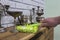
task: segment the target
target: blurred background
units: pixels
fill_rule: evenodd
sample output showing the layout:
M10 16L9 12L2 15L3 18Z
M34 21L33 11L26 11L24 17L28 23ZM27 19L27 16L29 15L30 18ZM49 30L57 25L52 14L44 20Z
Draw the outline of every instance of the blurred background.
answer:
M13 0L0 0L0 3L2 3L3 5L10 5L11 7L13 7L13 9L12 8L9 8L10 11L16 11L17 10L17 11L23 11L23 13L24 15L28 15L29 16L30 15L30 11L29 10L20 10L20 9L18 9L18 8L31 9L31 8L34 8L37 9L36 6L39 6L40 5L40 8L43 8L44 9L44 15L41 16L44 16L45 18L48 18L48 17L55 17L55 16L60 16L60 5L59 4L60 4L60 0L34 0L37 1L37 2L33 2L33 0L16 0L17 2L14 2ZM54 40L60 40L60 25L57 26L57 27L55 27L55 29L54 29ZM12 25L15 25L13 23L14 18L12 16L9 16L7 17L5 16L5 19L7 19L6 21L5 20L3 20L4 18L2 20L2 25L4 21L7 22L8 21L9 24L8 24L8 26L12 26ZM31 6L27 4L27 5L20 3L19 2L29 3L29 4L32 4L33 6ZM17 9L14 9L14 8L17 8ZM38 2L38 3L37 3ZM16 19L17 20L17 19Z

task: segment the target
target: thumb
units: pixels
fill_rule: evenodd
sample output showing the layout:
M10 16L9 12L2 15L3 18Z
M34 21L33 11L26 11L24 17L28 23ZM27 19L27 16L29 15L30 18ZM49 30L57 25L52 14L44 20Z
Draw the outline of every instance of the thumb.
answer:
M41 20L41 23L46 23L47 21L48 20L45 19Z

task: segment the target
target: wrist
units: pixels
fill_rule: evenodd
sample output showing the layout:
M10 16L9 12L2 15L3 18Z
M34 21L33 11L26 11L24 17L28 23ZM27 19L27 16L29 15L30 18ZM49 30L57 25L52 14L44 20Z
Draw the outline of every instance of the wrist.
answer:
M55 18L55 19L59 25L60 23L60 16L56 17Z

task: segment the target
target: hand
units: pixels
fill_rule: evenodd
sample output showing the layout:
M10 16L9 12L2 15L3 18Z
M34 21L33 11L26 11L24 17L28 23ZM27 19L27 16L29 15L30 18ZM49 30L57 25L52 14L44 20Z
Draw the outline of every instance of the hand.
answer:
M58 23L56 19L57 18L51 17L53 18L47 18L43 20L41 20L42 24L41 23L41 27L54 27L58 25Z

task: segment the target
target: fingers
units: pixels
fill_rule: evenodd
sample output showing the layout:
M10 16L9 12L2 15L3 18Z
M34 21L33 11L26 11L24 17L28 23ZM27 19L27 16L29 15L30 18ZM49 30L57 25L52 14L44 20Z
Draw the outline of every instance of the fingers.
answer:
M39 28L40 29L43 27L47 27L47 23L42 23Z
M41 20L42 25L41 23L40 27L44 27L47 26L47 21L48 20L45 19Z
M42 25L46 25L47 24L47 20L45 19L43 20L41 20Z
M40 23L43 23L39 26L42 27L50 27L51 26L49 22L49 19L45 19L40 21L42 22Z
M47 23L43 23L39 26L44 27L48 26L48 24Z

